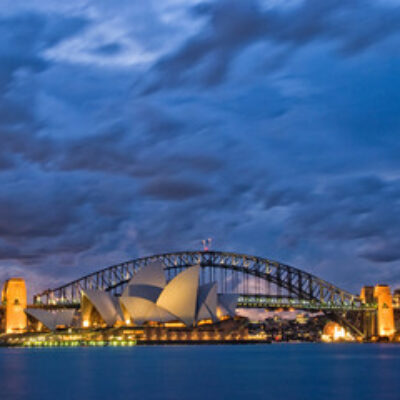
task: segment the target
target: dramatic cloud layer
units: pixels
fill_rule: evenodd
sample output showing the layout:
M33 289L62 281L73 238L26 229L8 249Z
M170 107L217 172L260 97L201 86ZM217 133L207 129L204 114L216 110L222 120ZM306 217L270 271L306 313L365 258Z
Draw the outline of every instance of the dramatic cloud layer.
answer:
M358 291L362 284L388 283L400 285L400 56L400 7L392 0L304 0L190 1L174 0L142 2L121 1L117 7L106 1L76 0L64 5L43 1L6 0L0 12L0 137L0 280L18 274L26 276L33 291L56 285L104 266L140 256L169 251L200 248L202 238L213 237L215 248L265 256L301 267L350 290Z

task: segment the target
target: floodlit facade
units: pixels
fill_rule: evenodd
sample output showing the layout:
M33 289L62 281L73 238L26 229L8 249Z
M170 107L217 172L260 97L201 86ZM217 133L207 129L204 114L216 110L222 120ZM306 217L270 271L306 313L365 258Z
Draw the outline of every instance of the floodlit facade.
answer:
M354 337L348 332L346 331L344 327L335 322L331 321L329 321L325 326L321 337L322 341L326 342L341 341L354 341Z
M5 282L2 292L2 303L6 305L5 316L5 323L4 329L6 333L21 333L26 331L27 325L27 317L24 311L27 305L27 295L25 281L21 278L12 278Z
M360 298L365 303L372 303L377 305L377 312L375 313L368 312L364 314L364 330L366 333L367 337L375 337L373 336L392 338L396 331L394 315L393 299L389 285L380 284L375 286L365 286L362 288Z
M81 310L83 327L86 327L90 325L90 321L97 320L101 323L101 319L108 327L114 326L118 322L123 322L123 314L117 298L109 293L104 291L92 290L86 290L82 292Z
M142 325L148 322L163 323L176 322L189 327L194 326L201 321L217 322L221 318L234 316L237 302L237 295L218 295L216 282L199 286L200 266L193 266L180 273L167 283L164 275L163 266L160 262L155 262L138 271L130 281L120 297L113 296L107 292L91 290L83 291L81 304L82 322L82 327L101 326Z
M377 319L378 335L382 337L386 336L387 338L395 334L394 316L392 300L392 297L389 286L385 285L376 285L374 291L374 296L376 299L378 307Z

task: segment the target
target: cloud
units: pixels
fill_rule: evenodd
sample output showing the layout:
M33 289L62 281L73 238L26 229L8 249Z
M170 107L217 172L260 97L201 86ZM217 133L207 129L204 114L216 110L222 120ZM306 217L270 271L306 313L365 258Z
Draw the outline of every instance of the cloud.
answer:
M386 263L400 260L400 243L397 241L389 238L385 241L378 241L378 243L371 243L363 248L365 249L360 250L359 255L364 258L373 262L380 263Z
M64 18L56 15L46 18L43 14L29 13L23 13L0 18L0 33L4 40L0 50L0 58L1 62L0 73L0 83L4 85L8 84L13 73L20 68L28 68L34 71L38 72L47 67L48 63L42 56L42 52L70 36L74 35L85 27L87 23L85 19L77 17L73 18Z
M360 257L375 262L387 262L396 261L400 259L395 238L399 236L400 219L398 221L398 199L400 187L398 180L383 180L373 176L360 177L343 179L339 182L324 185L323 189L308 194L307 200L296 203L290 210L290 215L288 221L291 231L287 235L291 243L299 243L307 238L316 242L324 240L353 243L353 249L360 249L355 253ZM283 196L280 203L281 206L286 206L287 202Z
M194 7L192 15L206 18L208 22L203 29L192 37L174 53L166 55L156 64L150 81L142 89L145 95L163 88L168 88L184 84L209 86L219 84L224 80L237 56L250 45L259 42L271 42L284 48L286 54L294 53L299 48L316 41L333 41L343 55L354 55L397 33L400 25L400 8L371 1L353 0L345 3L335 0L321 2L317 0L300 1L297 7L272 7L264 10L257 1L227 1L200 4ZM282 59L282 53L278 53L277 57ZM269 58L264 56L264 60Z
M113 42L115 43L108 43L100 46L95 49L95 52L101 54L101 55L112 56L119 53L122 49L122 47L119 43Z
M399 233L399 113L398 44L399 7L388 2L310 0L295 2L212 2L195 5L185 2L153 2L151 7L124 1L118 8L100 1L83 8L68 6L43 12L43 4L16 5L0 16L0 31L5 39L0 46L0 270L1 276L8 276L8 271L25 271L44 282L59 283L123 260L166 251L200 249L202 238L212 237L215 248L259 255L301 267L348 289L357 291L361 283L399 283L400 258L397 250Z
M37 90L34 84L37 75L42 72L51 65L43 56L44 51L65 39L74 35L83 30L88 22L84 18L76 17L64 17L56 15L45 15L32 12L25 12L18 14L0 17L0 34L4 40L0 48L0 130L1 140L0 157L2 167L7 169L18 163L12 155L21 155L32 161L40 161L47 157L51 150L49 143L46 139L41 139L34 137L41 126L34 112L35 95Z
M162 178L155 180L149 182L142 188L141 193L161 200L175 200L175 201L188 199L193 197L202 196L211 191L211 189L205 185L199 183L191 182L180 180L173 180L167 177L163 179Z

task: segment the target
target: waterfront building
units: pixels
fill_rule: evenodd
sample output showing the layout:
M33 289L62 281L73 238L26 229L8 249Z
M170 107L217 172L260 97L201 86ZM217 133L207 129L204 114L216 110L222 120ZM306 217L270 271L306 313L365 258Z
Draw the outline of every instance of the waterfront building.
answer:
M177 275L167 283L161 262L154 262L139 270L128 283L121 296L115 296L105 291L86 289L82 291L80 310L56 309L57 310L28 308L26 312L32 320L37 321L36 330L40 330L41 325L52 331L62 327L70 327L79 315L81 328L101 328L142 326L147 324L161 326L188 327L188 328L207 323L212 324L225 319L234 317L237 303L237 295L227 294L222 295L217 293L217 283L213 282L203 285L199 285L199 266L192 266Z
M355 339L354 338L350 333L346 331L344 327L337 323L333 321L329 321L324 327L322 334L321 339L326 342L339 341L352 341Z
M82 323L83 327L99 326L104 325L109 327L134 324L139 325L146 323L180 323L189 328L203 321L216 322L224 317L234 317L237 300L237 295L217 295L217 282L199 285L199 266L190 267L180 273L167 283L165 278L162 263L155 262L138 271L131 279L120 297L115 297L106 292L84 290L82 300Z
M296 322L302 325L306 324L307 323L309 318L308 317L308 316L303 313L299 313L298 315L297 313L295 320L296 318Z

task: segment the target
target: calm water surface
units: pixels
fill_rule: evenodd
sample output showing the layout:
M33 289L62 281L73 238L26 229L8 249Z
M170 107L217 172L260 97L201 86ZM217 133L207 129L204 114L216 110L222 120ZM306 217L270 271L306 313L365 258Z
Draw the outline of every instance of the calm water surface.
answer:
M362 345L344 344L327 345L319 344L274 344L270 345L235 346L197 346L114 348L0 349L0 400L99 399L187 399L194 400L229 399L318 400L322 399L363 400L400 400L400 346L366 344Z

